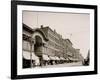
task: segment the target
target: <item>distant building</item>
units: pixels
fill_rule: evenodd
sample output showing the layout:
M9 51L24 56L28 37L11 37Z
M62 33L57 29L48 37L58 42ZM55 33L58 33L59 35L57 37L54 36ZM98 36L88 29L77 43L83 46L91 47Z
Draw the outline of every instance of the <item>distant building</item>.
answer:
M43 64L45 65L51 63L51 64L62 63L70 61L79 61L82 59L78 57L82 56L81 55L79 51L72 47L73 44L72 43L69 39L63 39L61 35L56 32L56 30L52 30L51 28L47 26L48 27L43 27L45 26L41 25L41 28L39 28L33 29L28 26L24 24L23 25L23 66L24 68L29 67L36 65L43 65Z
M83 61L84 59L80 52L80 49L76 49L76 53L75 57L80 61Z
M88 52L87 56L84 60L83 65L88 66L90 63L90 50L88 50Z

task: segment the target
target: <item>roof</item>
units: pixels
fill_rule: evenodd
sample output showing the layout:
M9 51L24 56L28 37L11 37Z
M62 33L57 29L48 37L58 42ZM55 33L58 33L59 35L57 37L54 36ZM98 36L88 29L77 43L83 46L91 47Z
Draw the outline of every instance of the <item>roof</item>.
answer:
M29 33L33 33L34 30L25 24L23 22L23 29L29 32Z
M54 34L60 38L62 38L62 36L61 35L57 33L55 29L53 30L48 26L40 28L43 29L48 29L49 30Z
M36 32L39 32L43 37L47 42L48 40L48 39L43 31L39 28L33 29L28 26L27 25L23 23L23 29L27 31L32 34Z
M66 40L70 43L72 44L73 43L69 40L71 39L64 39Z

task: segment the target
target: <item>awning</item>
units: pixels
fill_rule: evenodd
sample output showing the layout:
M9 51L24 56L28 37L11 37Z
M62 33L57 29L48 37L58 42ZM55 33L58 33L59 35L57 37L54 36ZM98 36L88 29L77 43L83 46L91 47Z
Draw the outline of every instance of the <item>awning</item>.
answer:
M64 60L67 60L67 58L64 58Z
M74 61L75 59L71 57L69 57L69 61L70 60Z
M66 60L62 57L60 57L61 60Z
M55 56L55 58L56 60L60 60L59 57Z
M67 57L65 60L69 60Z
M23 58L28 59L26 60L30 60L30 53L27 51L23 51Z
M28 60L30 60L31 59L30 52L28 51L23 51L23 57ZM39 59L32 51L32 60L36 60Z
M39 65L40 64L39 57L35 55L36 54L32 52L32 60L36 61L35 62L35 65ZM28 51L23 51L23 57L28 60L31 60L30 52Z
M65 53L69 56L72 56L74 54L70 52Z
M74 61L78 61L78 59L76 58L74 58Z
M55 56L49 56L51 60L56 60Z
M43 60L50 60L50 57L49 59L48 55L43 54Z

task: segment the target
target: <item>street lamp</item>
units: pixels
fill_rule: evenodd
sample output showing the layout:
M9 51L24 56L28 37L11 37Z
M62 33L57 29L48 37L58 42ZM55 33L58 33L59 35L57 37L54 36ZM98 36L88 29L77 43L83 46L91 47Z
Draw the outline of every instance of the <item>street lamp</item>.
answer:
M30 40L30 53L31 65L31 69L33 67L32 56L32 46L33 48L32 44L34 43L35 40L31 37L34 35L31 35Z

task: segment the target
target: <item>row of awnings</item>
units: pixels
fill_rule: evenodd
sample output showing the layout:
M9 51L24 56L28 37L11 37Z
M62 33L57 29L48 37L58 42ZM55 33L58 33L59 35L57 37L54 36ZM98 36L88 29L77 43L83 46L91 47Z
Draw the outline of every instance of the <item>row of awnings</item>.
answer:
M43 60L55 60L55 57L53 56L49 56L45 54L43 54Z
M45 54L42 55L44 61L45 60L76 60L78 59L70 58L72 57L68 58L61 57L53 56L49 56ZM39 61L39 57L35 55L35 53L30 54L30 52L28 51L23 51L23 55L24 59L30 60L30 59L34 60L38 62ZM31 55L32 55L32 56L31 57Z
M78 61L80 59L69 57L69 60L76 61Z
M66 59L62 57L53 56L49 56L45 54L43 54L43 59L46 60L69 60L67 59Z

